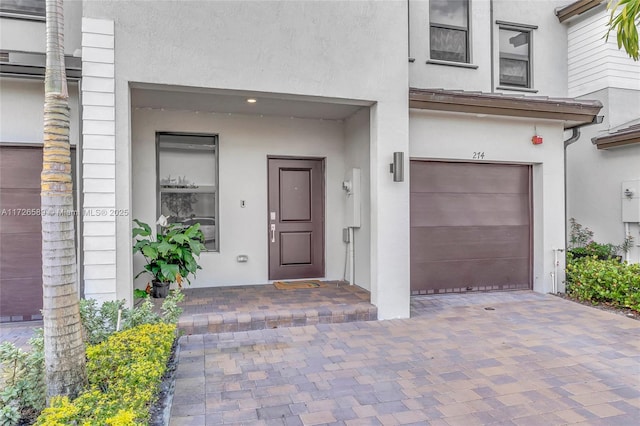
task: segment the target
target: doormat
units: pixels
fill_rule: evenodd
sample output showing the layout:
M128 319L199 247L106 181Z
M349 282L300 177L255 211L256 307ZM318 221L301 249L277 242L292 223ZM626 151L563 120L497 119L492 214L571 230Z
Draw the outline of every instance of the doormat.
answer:
M318 280L304 280L302 281L277 281L273 283L276 288L281 290L292 289L298 289L317 288L326 287L326 284Z

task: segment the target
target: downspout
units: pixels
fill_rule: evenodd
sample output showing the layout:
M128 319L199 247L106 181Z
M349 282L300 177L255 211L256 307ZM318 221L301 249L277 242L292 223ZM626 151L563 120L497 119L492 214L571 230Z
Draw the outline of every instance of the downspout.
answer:
M580 129L582 127L594 124L600 124L603 120L603 116L598 116L596 115L590 123L586 123L572 128L572 135L568 139L564 141L563 150L564 170L563 168L564 182L564 201L565 223L565 227L568 222L567 195L567 148L578 140L581 134ZM564 238L565 241L563 249L554 249L554 272L552 273L553 279L553 291L557 293L557 269L559 265L559 261L557 256L559 252L565 251L568 246L568 237L565 229Z
M568 146L576 142L580 137L580 126L572 128L572 136L564 141L563 151L564 161L564 167L563 171L564 175L564 201L565 223L565 227L568 222L567 207L567 150ZM553 286L552 287L552 294L558 294L558 270L559 264L558 253L564 251L568 245L567 233L565 229L564 238L565 241L564 248L553 248L554 256L554 271L551 273Z
M579 139L581 134L580 127L572 127L572 133L571 137L564 141L564 149L563 153L564 157L564 200L565 222L565 226L568 222L567 205L567 150L568 146L574 143ZM568 240L566 230L565 233L565 249L568 245Z

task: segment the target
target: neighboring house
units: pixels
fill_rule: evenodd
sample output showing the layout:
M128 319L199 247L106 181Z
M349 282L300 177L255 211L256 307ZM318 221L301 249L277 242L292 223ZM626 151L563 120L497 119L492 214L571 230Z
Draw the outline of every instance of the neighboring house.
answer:
M42 168L43 115L44 95L45 43L44 1L32 0L28 1L2 0L0 4L0 253L0 321L39 319L42 305L41 230L40 203L40 175ZM72 158L76 162L76 148L81 134L79 89L81 74L80 50L82 46L79 31L69 31L65 36L65 54L70 97ZM82 3L67 2L65 6L65 16L67 28L79 28L82 14ZM74 182L78 189L78 181L74 175Z
M131 255L132 218L151 223L162 213L189 224L197 220L207 226L207 250L200 258L202 267L192 287L266 284L279 279L317 278L333 280L345 278L369 291L381 319L409 317L409 295L527 288L547 293L563 282L563 261L555 261L554 250L563 248L565 230L563 141L570 135L564 131L593 122L602 105L596 101L567 99L567 31L553 12L568 1L521 2L477 0L429 1L279 2L196 2L88 1L81 3L81 22L76 13L79 3L71 3L66 32L71 54L81 39L82 76L80 85L81 135L76 135L82 167L78 184L83 214L80 223L81 288L84 296L100 300L132 298L132 278L144 261ZM2 80L14 85L17 98L23 80L8 80L2 64ZM17 26L44 24L1 18ZM28 50L7 45L3 36L2 50ZM342 242L347 227L352 247ZM148 280L140 277L134 285L143 288ZM348 252L353 252L351 265L344 264Z
M567 148L567 215L593 230L595 240L602 243L621 244L626 236L632 236L634 243L626 258L632 262L640 262L640 62L635 62L617 47L615 33L612 33L608 41L603 38L610 15L606 10L606 1L589 1L581 0L558 11L558 19L568 27L568 95L580 99L596 99L602 102L603 123L583 128L580 138Z

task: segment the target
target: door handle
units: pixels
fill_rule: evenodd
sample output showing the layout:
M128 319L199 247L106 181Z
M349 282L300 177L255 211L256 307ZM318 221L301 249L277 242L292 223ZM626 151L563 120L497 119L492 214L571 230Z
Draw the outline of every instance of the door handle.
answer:
M271 242L274 243L275 243L275 224L271 224L270 226L271 236Z

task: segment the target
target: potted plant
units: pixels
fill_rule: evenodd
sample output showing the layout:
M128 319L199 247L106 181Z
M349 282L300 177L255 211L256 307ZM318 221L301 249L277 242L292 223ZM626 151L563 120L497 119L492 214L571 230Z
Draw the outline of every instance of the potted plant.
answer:
M142 253L147 263L144 267L144 270L137 274L135 278L144 273L152 274L152 283L151 292L153 297L158 298L166 297L171 283L175 282L181 287L183 279L190 283L189 277L192 273L195 277L197 269L202 269L198 264L196 259L204 248L204 237L199 223L187 227L179 223L168 223L168 218L162 215L156 223L160 227L154 240L151 227L147 224L136 219L133 221L139 226L132 230L132 235L135 240L132 253Z

